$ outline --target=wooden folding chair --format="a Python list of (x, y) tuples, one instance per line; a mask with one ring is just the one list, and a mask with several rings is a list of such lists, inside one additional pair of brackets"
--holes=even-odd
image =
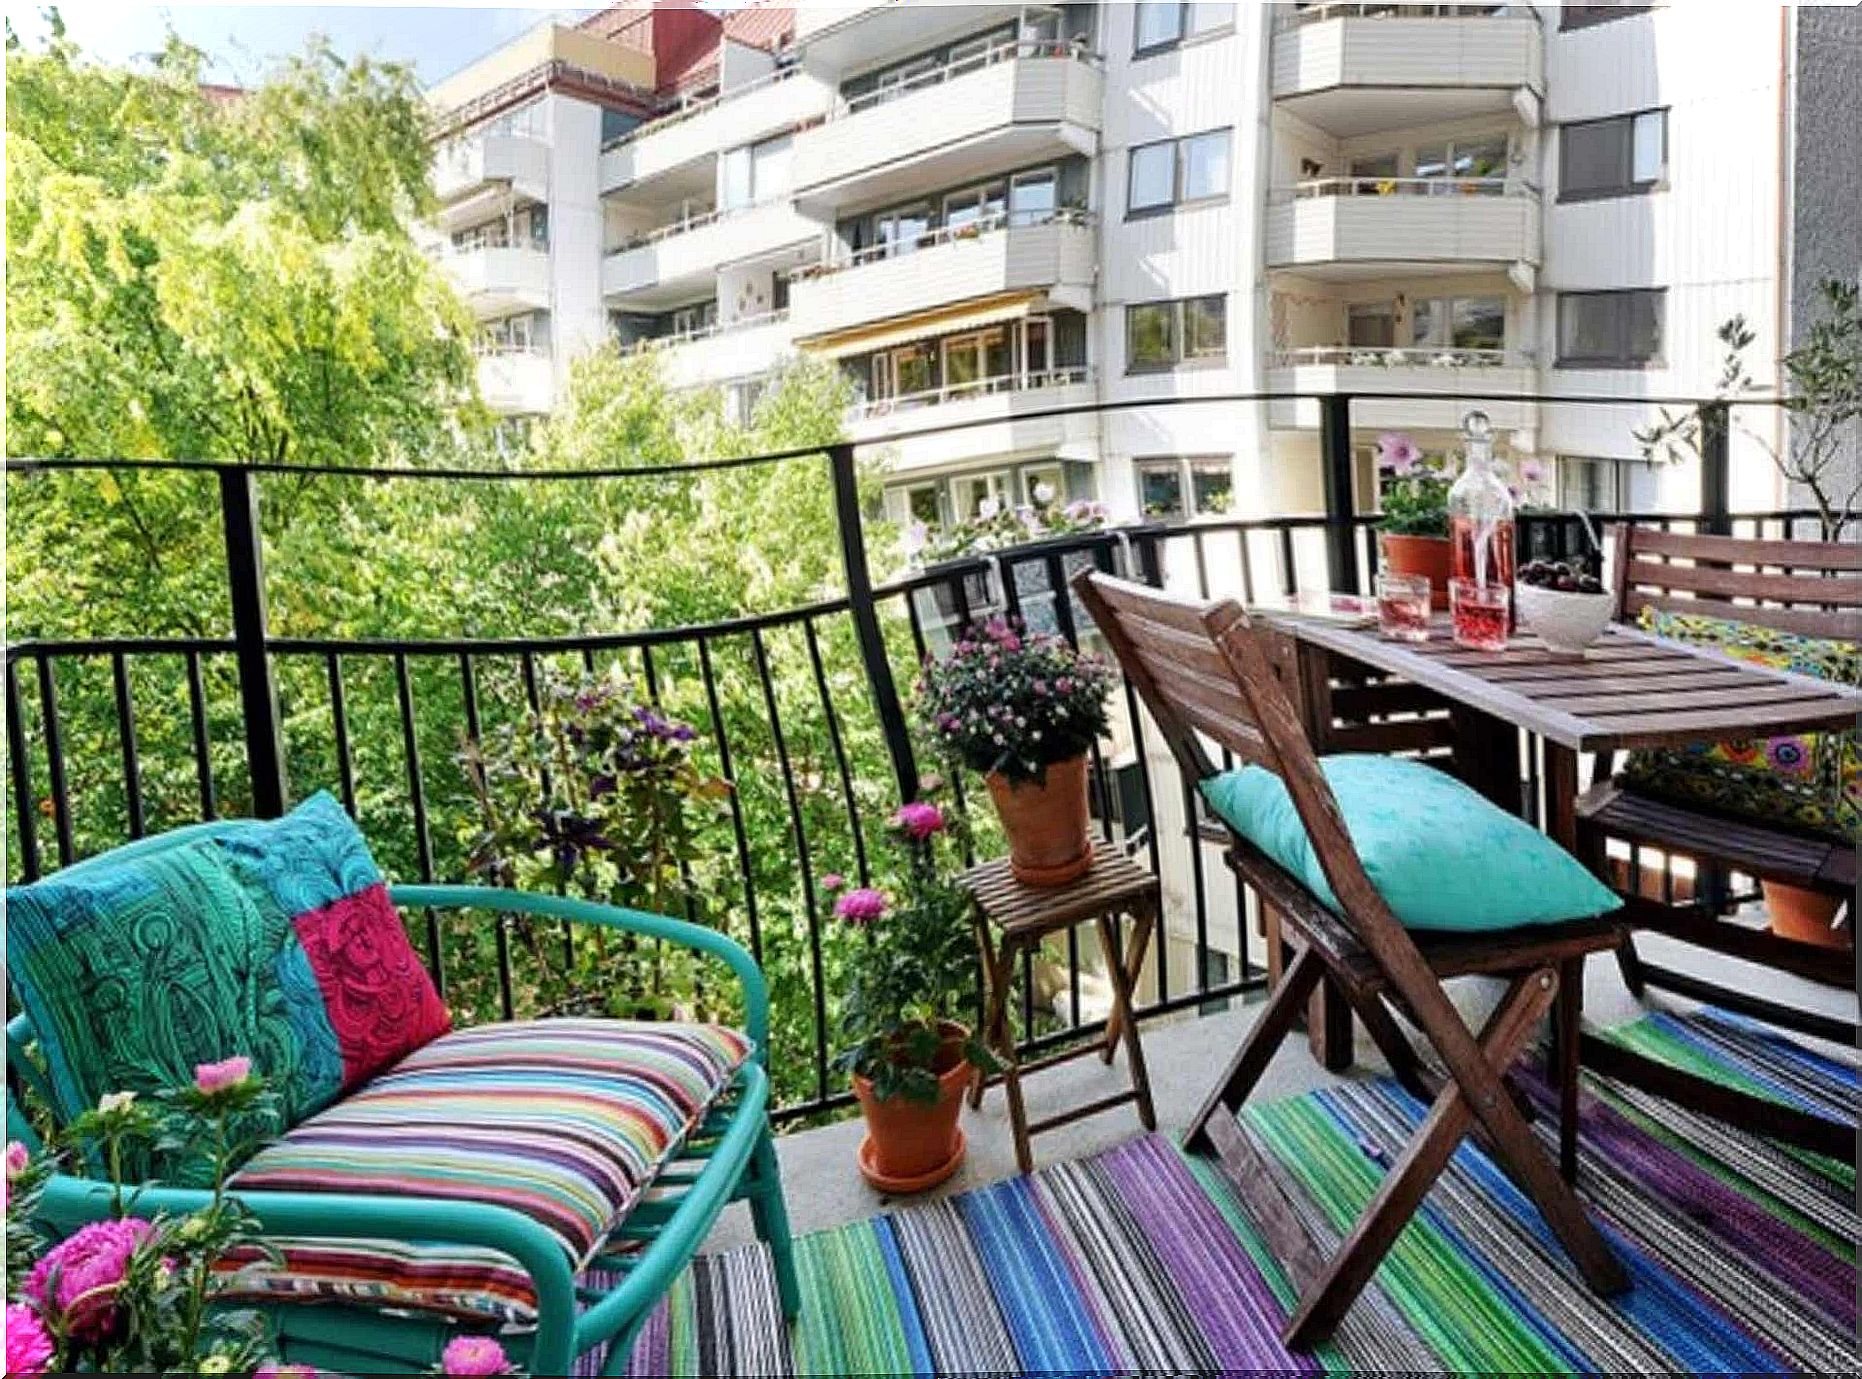
[[(1227, 855), (1230, 866), (1282, 915), (1283, 931), (1299, 951), (1189, 1129), (1188, 1147), (1220, 1157), (1301, 1295), (1282, 1336), (1290, 1349), (1304, 1349), (1329, 1338), (1465, 1135), (1474, 1133), (1532, 1199), (1593, 1290), (1606, 1295), (1626, 1289), (1628, 1277), (1529, 1128), (1505, 1076), (1554, 1000), (1580, 989), (1584, 955), (1616, 947), (1617, 929), (1599, 918), (1485, 934), (1415, 935), (1403, 928), (1370, 881), (1352, 846), (1343, 817), (1294, 708), (1244, 610), (1233, 601), (1200, 605), (1088, 570), (1072, 582), (1185, 771), (1199, 781), (1217, 773), (1198, 736), (1203, 734), (1241, 760), (1275, 771), (1286, 785), (1343, 913), (1333, 913), (1302, 883), (1237, 834)], [(1431, 1105), (1420, 1127), (1337, 1252), (1325, 1262), (1235, 1115), (1323, 976), (1329, 976), (1411, 1092)], [(1441, 984), (1446, 977), (1478, 972), (1511, 978), (1506, 995), (1477, 1039), (1457, 1012)], [(1562, 1038), (1560, 1056), (1567, 1165), (1575, 1167), (1576, 1038)], [(1392, 1004), (1416, 1026), (1449, 1072), (1444, 1080), (1426, 1068), (1392, 1016)]]

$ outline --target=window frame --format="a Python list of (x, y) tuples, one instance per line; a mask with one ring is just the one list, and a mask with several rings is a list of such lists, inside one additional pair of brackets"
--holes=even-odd
[[(1232, 124), (1132, 145), (1127, 150), (1127, 175), (1126, 220), (1139, 220), (1167, 214), (1180, 210), (1229, 202), (1233, 194), (1233, 148), (1234, 128)], [(1224, 140), (1222, 191), (1186, 198), (1190, 146), (1198, 141), (1219, 137)], [(1169, 199), (1134, 207), (1132, 200), (1139, 154), (1168, 147), (1171, 154), (1171, 183)]]
[[(1204, 519), (1219, 519), (1231, 513), (1237, 487), (1234, 477), (1234, 458), (1232, 454), (1211, 453), (1133, 456), (1135, 489), (1141, 517), (1147, 520), (1174, 520), (1188, 522)], [(1177, 511), (1167, 514), (1153, 514), (1144, 501), (1144, 483), (1146, 476), (1164, 475), (1174, 483), (1177, 497)], [(1201, 501), (1198, 477), (1218, 471), (1226, 478), (1229, 503), (1226, 509), (1205, 509)]]
[(1145, 58), (1236, 32), (1235, 5), (1229, 5), (1226, 19), (1209, 27), (1193, 30), (1189, 20), (1199, 7), (1195, 3), (1175, 3), (1176, 19), (1173, 36), (1147, 44), (1140, 39), (1139, 17), (1144, 8), (1167, 8), (1168, 0), (1163, 3), (1137, 3), (1133, 5), (1132, 56), (1134, 60)]
[[(1554, 325), (1555, 367), (1559, 369), (1581, 369), (1631, 371), (1666, 368), (1666, 287), (1635, 287), (1631, 288), (1562, 291), (1558, 293)], [(1625, 300), (1638, 295), (1653, 297), (1656, 303), (1656, 343), (1654, 353), (1644, 360), (1631, 357), (1627, 350), (1630, 331), (1630, 316), (1622, 314), (1613, 332), (1619, 349), (1615, 354), (1599, 356), (1572, 356), (1565, 353), (1567, 303), (1579, 298), (1606, 298)]]
[[(1653, 106), (1582, 120), (1561, 122), (1558, 127), (1558, 202), (1562, 204), (1614, 199), (1667, 190), (1670, 185), (1669, 106)], [(1612, 184), (1573, 189), (1567, 183), (1567, 140), (1569, 131), (1616, 124), (1627, 126), (1623, 143), (1624, 161), (1623, 180)], [(1635, 147), (1637, 122), (1649, 116), (1659, 116), (1661, 129), (1661, 155), (1659, 171), (1652, 179), (1639, 180), (1635, 176)]]
[[(1227, 323), (1228, 293), (1217, 292), (1125, 304), (1125, 374), (1129, 376), (1167, 373), (1186, 368), (1218, 368), (1228, 366)], [(1169, 343), (1171, 357), (1168, 362), (1136, 364), (1132, 346), (1134, 313), (1158, 308), (1169, 310), (1166, 338)], [(1220, 304), (1218, 317), (1222, 328), (1222, 347), (1219, 353), (1190, 354), (1188, 350), (1188, 305), (1194, 302), (1215, 302)]]

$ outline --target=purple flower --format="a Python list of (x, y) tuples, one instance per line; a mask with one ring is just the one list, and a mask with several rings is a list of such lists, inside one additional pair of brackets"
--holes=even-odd
[(1800, 775), (1807, 772), (1811, 759), (1806, 740), (1800, 737), (1771, 738), (1766, 745), (1766, 754), (1773, 769), (1783, 774)]
[(904, 805), (893, 816), (892, 823), (914, 841), (924, 841), (946, 829), (946, 820), (942, 810), (935, 804), (919, 801)]
[(1379, 436), (1377, 443), (1378, 455), (1377, 463), (1380, 470), (1399, 476), (1408, 476), (1415, 472), (1423, 458), (1421, 450), (1411, 438), (1401, 433), (1391, 432)]
[(1547, 469), (1543, 462), (1535, 458), (1529, 457), (1521, 461), (1519, 473), (1523, 482), (1530, 485), (1535, 485), (1544, 481), (1547, 476)]
[(820, 884), (824, 890), (831, 894), (843, 888), (846, 884), (846, 878), (840, 873), (827, 873), (822, 876)]
[(460, 1336), (449, 1342), (442, 1353), (441, 1373), (454, 1376), (489, 1376), (509, 1373), (512, 1365), (501, 1345), (493, 1338), (482, 1336)]
[(27, 1148), (22, 1142), (15, 1140), (7, 1143), (5, 1151), (5, 1178), (9, 1182), (19, 1177), (29, 1165), (30, 1154)]
[(223, 1094), (243, 1085), (252, 1074), (252, 1063), (250, 1057), (237, 1056), (216, 1062), (196, 1065), (194, 1083), (196, 1088), (203, 1096), (214, 1096)]
[(889, 905), (883, 892), (872, 888), (858, 888), (845, 893), (836, 904), (834, 913), (838, 918), (857, 925), (863, 926), (871, 924), (884, 916)]
[(114, 1294), (124, 1279), (131, 1255), (151, 1235), (152, 1227), (146, 1220), (131, 1217), (88, 1224), (52, 1248), (35, 1265), (21, 1289), (21, 1294), (44, 1314), (60, 1318), (65, 1331), (74, 1338), (89, 1342), (109, 1335), (118, 1320)]
[(5, 1366), (7, 1375), (35, 1375), (45, 1373), (55, 1353), (54, 1343), (39, 1315), (31, 1308), (22, 1304), (8, 1304), (5, 1309)]

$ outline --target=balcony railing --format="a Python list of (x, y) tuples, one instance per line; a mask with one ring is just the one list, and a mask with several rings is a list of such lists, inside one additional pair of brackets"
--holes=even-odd
[[(593, 670), (619, 664), (665, 710), (695, 725), (701, 769), (729, 783), (718, 821), (698, 835), (694, 873), (707, 877), (705, 921), (742, 940), (768, 971), (775, 1004), (770, 1062), (785, 1119), (843, 1105), (828, 1068), (839, 1015), (827, 975), (863, 936), (828, 921), (819, 878), (830, 870), (869, 880), (868, 841), (921, 778), (895, 669), (942, 649), (951, 628), (985, 612), (1009, 612), (1076, 642), (1093, 631), (1065, 585), (1075, 570), (1096, 566), (1204, 597), (1270, 598), (1317, 585), (1363, 590), (1377, 565), (1371, 514), (1332, 512), (1090, 532), (945, 564), (877, 585), (868, 568), (858, 466), (851, 442), (692, 464), (558, 471), (113, 460), (7, 461), (9, 475), (50, 483), (74, 471), (148, 471), (217, 485), (231, 619), (229, 632), (20, 642), (7, 646), (5, 681), (10, 786), (9, 877), (28, 880), (131, 837), (198, 819), (281, 812), (295, 794), (327, 785), (363, 823), (387, 872), (403, 880), (465, 879), (474, 804), (449, 765), (461, 743), (519, 721), (551, 666)], [(259, 503), (265, 488), (368, 479), (461, 484), (676, 482), (701, 470), (815, 463), (837, 510), (844, 586), (806, 604), (696, 625), (545, 637), (341, 639), (276, 635), (267, 625)], [(1144, 1020), (1261, 988), (1266, 979), (1247, 941), (1257, 903), (1200, 839), (1192, 785), (1150, 741), (1131, 686), (1114, 691), (1122, 735), (1091, 753), (1093, 814), (1102, 844), (1139, 855), (1163, 879), (1182, 966), (1159, 960), (1136, 993)], [(433, 921), (422, 927), (428, 961), (462, 1022), (512, 1015), (531, 987), (533, 950), (503, 927), (489, 952)], [(1668, 527), (1760, 535), (1814, 534), (1810, 513), (1732, 514), (1726, 506), (1728, 426), (1706, 425), (1699, 514), (1633, 515)], [(1024, 980), (1019, 997), (1031, 1052), (1100, 1027), (1082, 1007), (1079, 949), (1052, 949), (1063, 979), (1050, 1008)], [(1522, 515), (1517, 528), (1524, 553), (1557, 555), (1581, 548), (1585, 528), (1574, 514)], [(1333, 429), (1324, 463), (1350, 467), (1350, 398), (1326, 398), (1348, 423)], [(1582, 398), (1600, 407), (1692, 404), (1689, 399)], [(1215, 978), (1218, 926), (1238, 939), (1225, 975)], [(1184, 400), (1252, 407), (1266, 394)], [(950, 788), (975, 800), (981, 787), (955, 773)], [(1053, 413), (1097, 415), (1092, 403)], [(1453, 740), (1445, 719), (1431, 741)]]
[(1012, 40), (915, 75), (903, 81), (880, 87), (840, 101), (829, 113), (829, 120), (844, 118), (881, 106), (919, 91), (942, 85), (958, 78), (1003, 62), (1023, 58), (1069, 58), (1098, 66), (1098, 60), (1083, 43), (1054, 40)]
[(1090, 226), (1095, 222), (1092, 213), (1080, 208), (1064, 207), (1052, 211), (998, 214), (981, 217), (961, 225), (936, 227), (908, 240), (883, 242), (852, 250), (843, 250), (820, 264), (798, 272), (796, 276), (804, 279), (830, 275), (868, 264), (906, 257), (915, 252), (942, 245), (969, 242), (1003, 230), (1052, 225)]
[(1056, 388), (1089, 382), (1092, 373), (1083, 366), (991, 376), (890, 397), (861, 399), (849, 411), (850, 420), (867, 420), (942, 404), (1003, 394)]
[(600, 150), (604, 153), (669, 129), (716, 108), (725, 102), (773, 87), (798, 75), (801, 69), (796, 66), (788, 66), (708, 96), (689, 100), (681, 99), (675, 107), (603, 143)]
[(1280, 349), (1270, 353), (1269, 366), (1277, 368), (1310, 365), (1328, 365), (1358, 367), (1390, 367), (1477, 368), (1522, 367), (1531, 363), (1531, 354), (1499, 348), (1443, 347), (1439, 346), (1375, 347), (1340, 345), (1323, 345)]
[(1336, 177), (1305, 180), (1275, 189), (1274, 200), (1279, 201), (1342, 197), (1537, 195), (1536, 185), (1522, 179), (1490, 176), (1456, 177), (1411, 177)]
[(690, 329), (636, 340), (620, 347), (620, 354), (626, 356), (669, 348), (761, 327), (779, 324), (788, 320), (790, 312), (786, 308), (751, 316), (739, 317), (729, 321), (715, 321)]
[(1340, 18), (1462, 18), (1485, 17), (1511, 12), (1529, 12), (1530, 6), (1499, 4), (1390, 4), (1368, 3), (1323, 3), (1295, 6), (1281, 12), (1276, 25), (1283, 30)]

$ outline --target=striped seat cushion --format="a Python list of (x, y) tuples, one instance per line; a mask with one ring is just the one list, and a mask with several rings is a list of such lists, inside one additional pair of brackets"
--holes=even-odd
[[(531, 1218), (557, 1238), (573, 1272), (584, 1270), (735, 1075), (751, 1050), (745, 1035), (717, 1025), (550, 1019), (457, 1030), (426, 1045), (348, 1098), (318, 1113), (257, 1154), (232, 1178), (231, 1189), (428, 1198), (506, 1206)], [(522, 1322), (534, 1317), (535, 1299), (525, 1273), (499, 1252), (416, 1242), (277, 1240), (282, 1265), (247, 1256), (229, 1258), (222, 1293), (240, 1298), (291, 1296)]]

